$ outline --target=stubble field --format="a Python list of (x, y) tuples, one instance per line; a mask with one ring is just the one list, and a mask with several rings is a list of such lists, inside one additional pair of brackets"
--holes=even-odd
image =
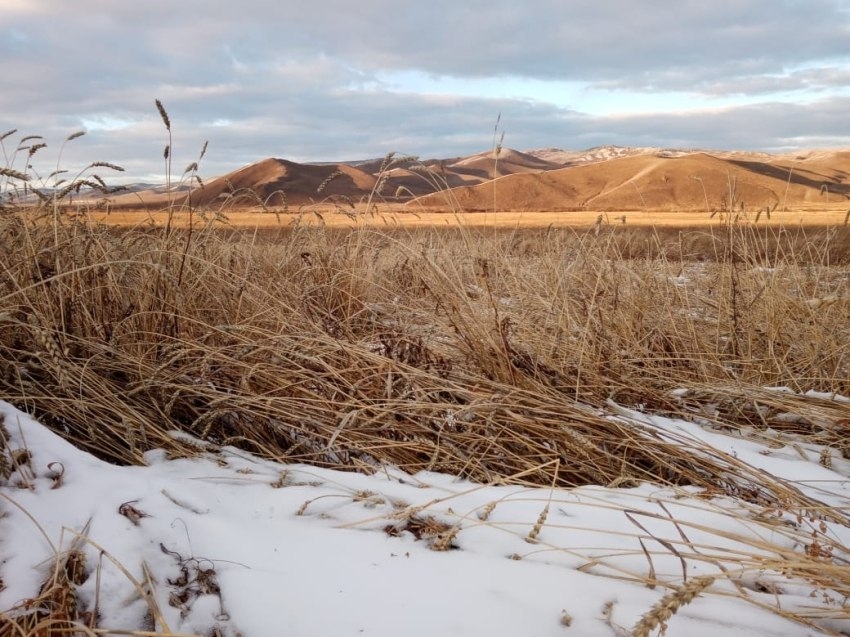
[[(578, 229), (597, 226), (657, 227), (677, 229), (719, 227), (728, 220), (737, 225), (761, 227), (820, 227), (845, 225), (849, 212), (843, 207), (826, 208), (822, 206), (796, 207), (792, 210), (775, 210), (769, 215), (751, 211), (747, 213), (712, 213), (704, 211), (677, 212), (644, 210), (618, 211), (603, 211), (591, 210), (467, 212), (411, 205), (382, 207), (376, 211), (361, 204), (343, 210), (338, 207), (316, 205), (297, 212), (285, 212), (246, 208), (219, 212), (219, 221), (224, 225), (242, 228), (280, 228), (295, 224), (341, 228), (369, 227), (378, 229), (399, 228), (443, 228), (462, 227), (523, 229), (553, 227)], [(147, 226), (165, 226), (171, 217), (172, 224), (184, 227), (198, 220), (198, 214), (180, 211), (129, 209), (105, 211), (91, 210), (86, 213), (88, 220), (120, 227)]]

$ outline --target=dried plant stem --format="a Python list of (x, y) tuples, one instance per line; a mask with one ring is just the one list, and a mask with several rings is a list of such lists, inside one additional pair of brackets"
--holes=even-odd
[(681, 607), (690, 603), (706, 589), (713, 584), (716, 578), (711, 576), (692, 578), (689, 582), (665, 595), (645, 614), (641, 618), (631, 631), (631, 637), (648, 637), (653, 630), (659, 627), (662, 633), (666, 630), (666, 623)]

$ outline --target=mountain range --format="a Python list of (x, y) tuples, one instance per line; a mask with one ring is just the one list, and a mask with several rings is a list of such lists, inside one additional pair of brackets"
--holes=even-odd
[(553, 148), (525, 151), (503, 148), (461, 157), (425, 160), (393, 154), (381, 159), (331, 163), (301, 163), (279, 158), (267, 158), (190, 188), (184, 184), (166, 194), (162, 188), (146, 187), (110, 198), (113, 207), (161, 206), (169, 200), (203, 206), (290, 209), (326, 204), (347, 207), (383, 203), (462, 211), (651, 210), (671, 211), (753, 209), (784, 207), (832, 207), (846, 205), (850, 195), (850, 150), (814, 150), (783, 154), (632, 147), (603, 146), (576, 152)]

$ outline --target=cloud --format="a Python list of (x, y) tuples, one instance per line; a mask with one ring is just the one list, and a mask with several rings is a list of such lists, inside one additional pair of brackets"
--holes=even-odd
[[(519, 3), (502, 0), (433, 0), (429, 3), (376, 0), (355, 5), (340, 0), (282, 3), (277, 0), (146, 2), (19, 0), (5, 4), (0, 46), (4, 61), (4, 89), (0, 94), (0, 126), (43, 135), (51, 143), (44, 156), (58, 149), (66, 135), (84, 126), (90, 132), (62, 152), (68, 161), (108, 160), (126, 164), (134, 177), (160, 174), (164, 134), (152, 101), (162, 99), (174, 122), (175, 153), (189, 164), (206, 138), (211, 142), (205, 168), (214, 175), (272, 154), (299, 160), (348, 159), (380, 155), (391, 150), (433, 157), (481, 151), (491, 143), (493, 119), (502, 111), (507, 135), (505, 143), (520, 148), (559, 146), (573, 148), (608, 143), (737, 148), (772, 148), (847, 143), (846, 109), (850, 74), (848, 1), (813, 0), (777, 3), (770, 0), (701, 1), (541, 0)], [(386, 83), (393, 73), (453, 79), (444, 85), (490, 86), (486, 93), (417, 90), (415, 82), (400, 89)], [(583, 88), (558, 101), (550, 97), (565, 83)], [(513, 86), (548, 85), (546, 93), (515, 94)], [(629, 111), (639, 94), (645, 102), (658, 95), (656, 106)], [(669, 106), (680, 95), (691, 96), (689, 110)], [(617, 104), (618, 116), (606, 115), (599, 103)]]
[(605, 126), (612, 136), (621, 140), (637, 140), (646, 144), (685, 148), (762, 150), (782, 152), (799, 148), (829, 147), (834, 148), (850, 146), (850, 128), (845, 115), (850, 105), (850, 97), (825, 99), (803, 104), (791, 104), (779, 102), (762, 103), (730, 108), (678, 114), (646, 114), (605, 120)]
[(850, 84), (850, 69), (834, 66), (824, 66), (819, 68), (798, 70), (781, 74), (749, 75), (703, 83), (698, 87), (701, 93), (714, 96), (731, 95), (766, 95), (779, 93), (800, 92), (814, 93), (838, 89), (842, 90)]

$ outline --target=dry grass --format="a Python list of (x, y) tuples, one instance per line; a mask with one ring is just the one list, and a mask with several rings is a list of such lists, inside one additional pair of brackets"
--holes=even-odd
[[(840, 404), (765, 390), (765, 386), (786, 385), (794, 390), (848, 393), (847, 267), (825, 267), (843, 256), (850, 239), (842, 227), (808, 237), (801, 229), (787, 239), (736, 229), (676, 236), (612, 228), (597, 235), (564, 230), (496, 233), (466, 229), (387, 232), (300, 227), (262, 236), (204, 226), (190, 231), (124, 230), (60, 219), (47, 224), (23, 212), (2, 217), (0, 233), (9, 249), (1, 255), (0, 396), (36, 413), (78, 445), (114, 461), (137, 463), (148, 448), (163, 447), (178, 455), (193, 451), (168, 432), (177, 428), (216, 444), (238, 444), (273, 458), (360, 469), (390, 462), (410, 471), (428, 468), (488, 481), (560, 460), (557, 485), (652, 479), (675, 483), (724, 483), (726, 459), (697, 470), (683, 449), (629, 428), (599, 412), (608, 399), (730, 426), (780, 427), (782, 412), (800, 414), (793, 430), (843, 451), (846, 437), (830, 425), (841, 418)], [(551, 472), (524, 473), (528, 482), (551, 484)], [(705, 262), (677, 260), (699, 251)]]
[[(164, 448), (173, 458), (235, 445), (270, 458), (347, 470), (372, 471), (387, 463), (407, 471), (436, 470), (491, 484), (508, 482), (547, 486), (628, 485), (641, 481), (696, 486), (781, 511), (815, 511), (848, 525), (846, 511), (822, 511), (822, 504), (722, 452), (658, 433), (616, 416), (629, 407), (698, 421), (715, 427), (750, 430), (777, 439), (823, 445), (822, 463), (849, 454), (847, 405), (830, 399), (830, 394), (850, 395), (850, 227), (752, 226), (727, 221), (698, 230), (658, 229), (603, 222), (582, 230), (552, 227), (527, 230), (458, 224), (450, 228), (405, 228), (387, 218), (385, 230), (352, 221), (352, 229), (329, 228), (318, 209), (295, 217), (284, 230), (233, 230), (203, 211), (168, 209), (165, 227), (112, 228), (88, 216), (65, 217), (54, 202), (40, 210), (6, 206), (0, 224), (0, 397), (30, 412), (76, 445), (112, 462), (141, 464), (148, 449)], [(33, 620), (59, 622), (65, 632), (90, 623), (73, 614), (74, 568), (60, 555), (43, 592), (46, 611)], [(792, 555), (777, 567), (842, 592), (850, 591), (845, 567), (824, 558), (847, 549), (824, 544), (815, 555)], [(651, 631), (711, 582), (697, 578), (663, 599), (634, 630)], [(408, 511), (403, 525), (427, 537), (436, 550), (451, 549), (459, 527)], [(26, 460), (7, 447), (9, 437), (0, 427), (0, 483)], [(548, 502), (525, 538), (535, 545), (548, 518)], [(8, 634), (41, 634), (35, 626), (3, 625)], [(169, 134), (164, 160), (170, 162), (170, 121), (157, 103)], [(480, 513), (485, 522), (496, 504)]]
[(87, 574), (84, 554), (77, 546), (56, 556), (36, 598), (24, 600), (18, 606), (0, 614), (0, 636), (4, 637), (40, 635), (83, 634), (93, 635), (94, 617), (86, 616), (77, 601), (76, 588), (87, 580)]
[[(104, 549), (89, 538), (87, 526), (79, 533), (63, 528), (63, 537), (67, 534), (73, 537), (67, 550), (54, 547), (55, 554), (50, 561), (38, 593), (35, 597), (21, 600), (11, 608), (0, 610), (0, 637), (60, 637), (66, 635), (82, 635), (121, 634), (140, 637), (158, 635), (164, 637), (186, 637), (173, 632), (166, 621), (153, 594), (155, 583), (146, 565), (142, 562), (143, 582), (136, 580), (129, 571)], [(101, 564), (94, 566), (87, 563), (85, 548), (88, 543), (98, 552), (100, 561), (109, 560), (127, 577), (136, 593), (147, 605), (145, 620), (146, 627), (133, 630), (112, 628), (102, 629), (99, 605)], [(197, 567), (192, 586), (180, 587), (168, 602), (179, 607), (175, 595), (194, 594), (206, 582), (215, 583), (215, 572), (211, 569), (203, 570)], [(96, 593), (94, 601), (83, 602), (76, 591), (92, 577), (96, 578)], [(188, 573), (187, 563), (193, 566), (197, 560), (180, 561), (181, 573)]]
[(666, 623), (681, 607), (690, 603), (715, 581), (714, 577), (706, 576), (692, 579), (685, 584), (666, 595), (649, 611), (645, 614), (632, 630), (632, 637), (648, 637), (657, 627), (663, 635), (666, 631)]

